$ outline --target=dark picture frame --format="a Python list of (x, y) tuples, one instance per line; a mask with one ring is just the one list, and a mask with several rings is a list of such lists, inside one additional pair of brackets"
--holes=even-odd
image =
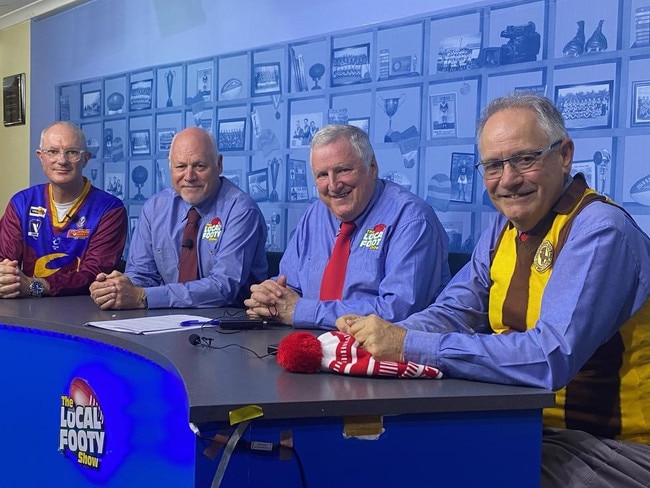
[(297, 159), (287, 158), (286, 186), (287, 190), (286, 202), (305, 202), (309, 201), (309, 187), (308, 183), (309, 177), (307, 170), (307, 161)]
[(361, 118), (354, 118), (348, 119), (348, 125), (352, 125), (363, 130), (368, 134), (369, 134), (369, 130), (370, 118), (368, 117), (363, 117)]
[(370, 57), (370, 43), (362, 44), (332, 49), (331, 60), (331, 86), (337, 86), (354, 84), (368, 82), (372, 81)]
[(269, 197), (268, 184), (268, 169), (267, 168), (255, 171), (252, 171), (247, 174), (248, 193), (253, 200), (257, 202), (268, 201)]
[(253, 64), (251, 72), (251, 81), (252, 93), (254, 96), (261, 95), (266, 95), (281, 94), (281, 66), (279, 62), (272, 62), (270, 63), (265, 63)]
[(450, 201), (466, 203), (471, 203), (473, 199), (474, 167), (476, 157), (474, 153), (469, 153), (451, 152), (450, 171), (451, 188)]
[(24, 125), (26, 121), (25, 116), (25, 73), (3, 77), (3, 120), (4, 126)]
[(246, 135), (246, 118), (233, 118), (229, 119), (219, 120), (217, 137), (218, 147), (220, 151), (242, 151), (245, 149)]
[(152, 108), (153, 90), (153, 79), (146, 79), (144, 80), (134, 81), (130, 83), (129, 102), (129, 111), (135, 111), (149, 110)]
[(176, 128), (157, 128), (157, 153), (164, 153), (169, 152), (171, 144), (173, 138), (176, 134)]
[(555, 105), (564, 117), (566, 128), (572, 130), (607, 128), (612, 128), (612, 114), (613, 80), (595, 82), (570, 85), (555, 86)]
[(632, 89), (631, 126), (644, 126), (650, 124), (650, 80), (642, 81), (633, 82)]
[(130, 131), (130, 142), (131, 156), (150, 155), (151, 153), (150, 129), (141, 129), (139, 130), (134, 130)]
[(101, 90), (93, 90), (81, 94), (81, 118), (96, 117), (102, 115), (102, 105)]

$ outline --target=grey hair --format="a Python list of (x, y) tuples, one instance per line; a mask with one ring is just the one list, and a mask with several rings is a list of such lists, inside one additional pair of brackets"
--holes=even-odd
[(484, 127), (489, 118), (501, 111), (508, 109), (517, 109), (533, 111), (536, 114), (538, 123), (540, 128), (548, 138), (549, 143), (568, 137), (563, 117), (551, 100), (544, 96), (530, 92), (522, 92), (520, 93), (512, 93), (492, 100), (484, 110), (482, 116), (477, 125), (477, 142), (480, 146), (480, 141)]
[(82, 147), (77, 148), (85, 151), (88, 149), (86, 137), (80, 127), (70, 122), (66, 121), (58, 121), (49, 125), (41, 131), (39, 145), (42, 148), (46, 133), (51, 129), (57, 126), (62, 126), (66, 127), (74, 133), (77, 140), (81, 142)]
[(371, 165), (375, 157), (374, 151), (370, 142), (368, 135), (364, 130), (352, 125), (326, 125), (315, 134), (311, 142), (310, 149), (310, 162), (313, 151), (316, 147), (328, 145), (339, 139), (345, 139), (368, 169)]

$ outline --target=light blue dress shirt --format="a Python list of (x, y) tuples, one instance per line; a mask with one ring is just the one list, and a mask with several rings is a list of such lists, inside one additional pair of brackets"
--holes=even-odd
[(168, 308), (243, 306), (243, 300), (249, 296), (251, 285), (266, 280), (267, 268), (265, 249), (267, 230), (263, 215), (254, 201), (226, 178), (220, 177), (221, 185), (217, 193), (196, 207), (201, 217), (197, 240), (199, 279), (185, 283), (178, 283), (178, 267), (182, 237), (188, 211), (191, 207), (171, 187), (154, 195), (145, 202), (131, 242), (125, 273), (136, 286), (144, 287), (149, 308)]
[(335, 241), (340, 223), (323, 203), (319, 200), (310, 205), (299, 222), (280, 263), (280, 274), (286, 275), (288, 285), (301, 295), (294, 310), (293, 323), (294, 327), (308, 327), (316, 325), (323, 328), (334, 328), (336, 319), (343, 314), (353, 313), (365, 315), (375, 313), (389, 320), (400, 320), (430, 304), (450, 278), (447, 253), (448, 243), (447, 235), (431, 207), (411, 192), (394, 183), (379, 179), (372, 197), (364, 212), (355, 221), (356, 229), (352, 236), (352, 246), (341, 300), (319, 301), (321, 278)]

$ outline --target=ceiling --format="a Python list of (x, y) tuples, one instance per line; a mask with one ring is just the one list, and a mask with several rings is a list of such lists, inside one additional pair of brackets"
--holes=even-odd
[(0, 0), (0, 29), (7, 28), (22, 22), (57, 10), (63, 7), (70, 6), (74, 4), (81, 3), (86, 0)]

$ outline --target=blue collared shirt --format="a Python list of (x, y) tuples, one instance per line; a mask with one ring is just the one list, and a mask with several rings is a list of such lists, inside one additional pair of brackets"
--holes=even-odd
[(149, 308), (242, 306), (252, 284), (260, 282), (266, 278), (267, 266), (265, 247), (267, 230), (264, 218), (254, 201), (226, 178), (221, 177), (221, 185), (217, 193), (196, 207), (201, 217), (197, 241), (199, 280), (183, 283), (178, 283), (178, 267), (182, 237), (188, 211), (191, 207), (171, 187), (154, 195), (145, 202), (132, 239), (125, 273), (135, 285), (145, 288)]
[(507, 334), (472, 334), (471, 330), (485, 330), (488, 326), (488, 304), (490, 284), (490, 257), (506, 219), (500, 215), (480, 238), (470, 262), (454, 278), (431, 306), (398, 324), (408, 329), (404, 345), (404, 359), (438, 367), (448, 376), (491, 382), (542, 387), (555, 390), (567, 384), (597, 348), (613, 335), (650, 298), (650, 239), (619, 209), (612, 205), (596, 202), (584, 208), (576, 217), (544, 291), (540, 316), (534, 327), (524, 332)]
[(355, 221), (356, 229), (352, 236), (352, 244), (344, 286), (342, 300), (319, 301), (321, 278), (334, 244), (340, 223), (320, 200), (310, 205), (299, 222), (280, 263), (280, 274), (286, 275), (288, 285), (301, 295), (294, 310), (293, 325), (297, 327), (316, 325), (323, 328), (333, 328), (337, 318), (346, 313), (367, 314), (375, 313), (389, 320), (400, 320), (425, 307), (435, 298), (450, 278), (447, 255), (448, 238), (432, 208), (416, 195), (394, 183), (378, 179), (373, 195), (365, 210)]

